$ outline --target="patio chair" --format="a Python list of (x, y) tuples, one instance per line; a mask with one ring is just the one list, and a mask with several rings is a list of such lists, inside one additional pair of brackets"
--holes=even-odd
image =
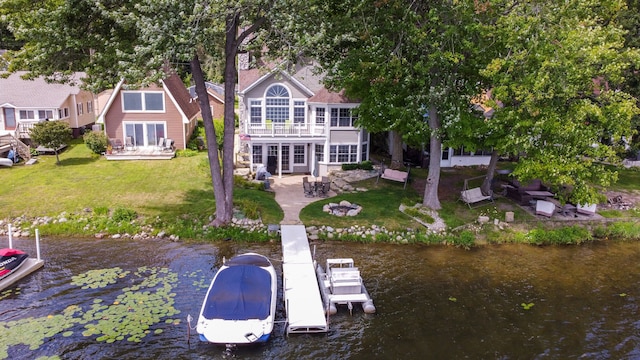
[(308, 181), (308, 177), (303, 177), (303, 189), (305, 197), (314, 197), (314, 191), (312, 187), (310, 182)]
[(122, 151), (124, 148), (123, 143), (122, 145), (122, 140), (118, 138), (111, 138), (113, 139), (109, 139), (109, 141), (112, 147), (112, 150), (118, 152), (118, 151)]
[(173, 149), (173, 140), (169, 138), (167, 138), (166, 140), (165, 138), (165, 143), (163, 149), (165, 151), (172, 151)]
[(322, 180), (319, 191), (320, 192), (320, 196), (327, 197), (330, 190), (330, 182), (328, 177), (323, 177)]
[(128, 150), (135, 150), (135, 146), (133, 142), (133, 140), (131, 136), (127, 136), (126, 138), (125, 149)]
[(162, 151), (164, 148), (165, 143), (165, 139), (162, 137), (160, 138), (159, 139), (157, 145), (157, 150)]

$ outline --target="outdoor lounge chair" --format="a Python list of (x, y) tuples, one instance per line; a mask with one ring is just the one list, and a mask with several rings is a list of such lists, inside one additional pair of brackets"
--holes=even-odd
[(165, 143), (163, 149), (165, 151), (172, 151), (173, 149), (173, 140), (169, 138), (167, 138), (166, 140), (165, 138)]
[(130, 150), (135, 150), (135, 148), (132, 137), (131, 136), (127, 136), (126, 138), (125, 149)]
[(162, 136), (161, 138), (159, 138), (157, 145), (157, 149), (160, 151), (164, 150), (165, 140)]

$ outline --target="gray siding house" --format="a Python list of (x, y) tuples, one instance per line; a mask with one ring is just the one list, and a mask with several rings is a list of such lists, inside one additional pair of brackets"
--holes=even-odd
[(369, 133), (353, 124), (357, 118), (352, 111), (360, 102), (346, 98), (342, 92), (337, 93), (327, 90), (321, 83), (322, 78), (313, 73), (314, 64), (302, 64), (287, 70), (277, 66), (266, 67), (267, 70), (248, 67), (248, 60), (240, 58), (238, 85), (239, 104), (240, 151), (249, 154), (250, 167), (255, 171), (258, 166), (264, 165), (273, 176), (296, 173), (306, 173), (323, 176), (345, 163), (357, 163), (369, 159)]

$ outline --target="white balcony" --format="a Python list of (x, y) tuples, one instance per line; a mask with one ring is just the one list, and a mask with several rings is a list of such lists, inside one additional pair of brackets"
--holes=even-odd
[(308, 123), (260, 123), (244, 123), (244, 133), (256, 137), (321, 137), (325, 136), (325, 128), (324, 124)]

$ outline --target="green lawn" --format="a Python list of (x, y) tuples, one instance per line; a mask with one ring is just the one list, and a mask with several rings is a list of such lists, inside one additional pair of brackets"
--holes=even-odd
[[(207, 154), (203, 152), (191, 157), (178, 157), (169, 161), (108, 161), (102, 157), (91, 153), (81, 140), (76, 140), (60, 155), (61, 165), (56, 165), (55, 155), (39, 156), (37, 164), (30, 166), (19, 164), (10, 168), (0, 168), (0, 219), (14, 218), (25, 215), (30, 218), (37, 216), (56, 216), (62, 213), (84, 214), (86, 209), (94, 210), (94, 215), (99, 215), (107, 210), (122, 209), (134, 211), (145, 223), (152, 223), (187, 238), (203, 238), (208, 235), (201, 228), (215, 212), (215, 204), (208, 168)], [(310, 204), (302, 210), (300, 217), (305, 225), (329, 225), (337, 229), (357, 225), (368, 227), (375, 224), (396, 232), (423, 227), (398, 209), (401, 203), (410, 206), (423, 201), (412, 185), (404, 189), (401, 183), (382, 181), (378, 183), (372, 178), (353, 185), (369, 189), (368, 191), (351, 194), (344, 194)], [(471, 167), (467, 168), (442, 170), (439, 195), (442, 207), (439, 213), (450, 229), (474, 223), (479, 215), (488, 215), (492, 218), (504, 219), (504, 208), (513, 204), (507, 199), (499, 198), (496, 203), (473, 209), (457, 201), (465, 179), (483, 175), (483, 169)], [(276, 202), (273, 193), (236, 186), (233, 203), (252, 218), (259, 216), (265, 224), (281, 222), (284, 213)], [(358, 217), (338, 217), (324, 213), (322, 209), (323, 204), (345, 200), (364, 206)], [(636, 190), (640, 181), (640, 170), (618, 169), (620, 180), (611, 190)], [(98, 224), (83, 234), (99, 231), (116, 232), (128, 231), (128, 224), (120, 222), (115, 225), (103, 219), (94, 222)], [(511, 206), (510, 210), (516, 212), (515, 220), (529, 226), (539, 226), (537, 219), (519, 208)], [(82, 224), (49, 230), (62, 235), (82, 234)], [(411, 169), (412, 183), (427, 177), (427, 169)], [(239, 237), (250, 238), (246, 234), (222, 233), (210, 236), (214, 238)], [(637, 209), (620, 214), (609, 214), (616, 217), (637, 218)]]
[[(79, 212), (86, 208), (93, 209), (102, 207), (112, 209), (120, 207), (133, 210), (148, 218), (159, 216), (166, 219), (187, 215), (199, 217), (212, 215), (215, 209), (212, 186), (208, 172), (207, 153), (202, 152), (192, 157), (178, 157), (169, 161), (159, 160), (135, 161), (108, 161), (103, 157), (91, 153), (81, 140), (75, 140), (60, 156), (61, 164), (56, 166), (55, 155), (38, 156), (38, 162), (30, 166), (19, 164), (11, 168), (0, 168), (0, 215), (0, 219), (22, 216), (53, 216), (65, 212)], [(262, 217), (269, 221), (279, 221), (282, 217), (272, 194), (255, 190), (239, 190), (238, 198), (263, 205), (269, 212)]]

